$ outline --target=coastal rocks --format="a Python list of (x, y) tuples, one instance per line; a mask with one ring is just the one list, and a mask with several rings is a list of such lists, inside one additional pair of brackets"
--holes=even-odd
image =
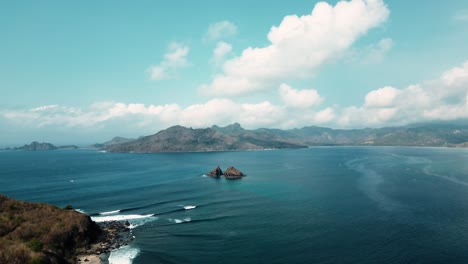
[(224, 177), (227, 179), (239, 179), (245, 176), (247, 176), (246, 175), (234, 167), (232, 166), (231, 166), (227, 168), (224, 173)]
[(108, 222), (102, 222), (98, 223), (99, 226), (103, 233), (96, 243), (95, 243), (88, 248), (78, 254), (77, 263), (88, 263), (86, 264), (95, 263), (104, 264), (108, 263), (108, 259), (110, 255), (110, 252), (128, 244), (133, 240), (133, 236), (130, 230), (128, 221), (123, 222), (119, 221), (110, 221)]
[(217, 177), (217, 178), (223, 175), (223, 172), (219, 166), (216, 167), (216, 168), (211, 171), (211, 172), (206, 175), (212, 177)]
[(206, 175), (210, 177), (218, 178), (223, 175), (227, 179), (239, 179), (245, 176), (247, 176), (246, 175), (234, 167), (232, 166), (229, 167), (223, 172), (219, 166), (217, 166), (217, 167), (207, 174)]

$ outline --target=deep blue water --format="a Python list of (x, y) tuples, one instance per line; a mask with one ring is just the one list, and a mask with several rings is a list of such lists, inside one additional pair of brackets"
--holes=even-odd
[[(0, 192), (17, 199), (51, 203), (61, 207), (70, 204), (92, 215), (95, 220), (103, 220), (107, 217), (133, 218), (135, 240), (130, 247), (114, 254), (116, 260), (125, 261), (122, 256), (138, 253), (133, 263), (331, 263), (468, 263), (468, 149), (378, 147), (319, 147), (309, 149), (264, 151), (152, 154), (122, 154), (102, 153), (91, 150), (63, 150), (39, 152), (0, 151)], [(232, 164), (249, 175), (241, 180), (231, 181), (201, 176), (219, 164), (223, 169)], [(121, 210), (105, 216), (98, 213)], [(197, 207), (190, 210), (183, 209), (189, 205)]]

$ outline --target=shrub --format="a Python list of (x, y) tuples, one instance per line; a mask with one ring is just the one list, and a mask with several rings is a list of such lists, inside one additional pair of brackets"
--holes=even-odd
[(30, 240), (27, 244), (28, 247), (32, 250), (36, 252), (38, 252), (42, 251), (42, 250), (44, 246), (42, 242), (36, 239), (31, 239), (33, 240)]
[(72, 205), (68, 204), (70, 205), (65, 206), (64, 209), (67, 210), (73, 210), (74, 209)]

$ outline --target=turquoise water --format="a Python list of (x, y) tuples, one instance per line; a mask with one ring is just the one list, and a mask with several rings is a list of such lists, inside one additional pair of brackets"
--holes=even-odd
[[(92, 215), (94, 220), (119, 219), (130, 219), (136, 239), (129, 247), (113, 253), (111, 260), (115, 263), (133, 259), (133, 263), (398, 263), (468, 263), (468, 149), (365, 147), (320, 147), (311, 149), (234, 152), (148, 154), (124, 154), (102, 153), (91, 150), (62, 150), (43, 152), (0, 151), (0, 192), (17, 199), (46, 202), (62, 207), (69, 204)], [(238, 181), (208, 178), (202, 175), (219, 165), (223, 168), (232, 165), (249, 175)]]

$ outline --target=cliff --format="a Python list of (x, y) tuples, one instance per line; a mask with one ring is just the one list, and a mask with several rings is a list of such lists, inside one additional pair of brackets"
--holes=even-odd
[(75, 254), (79, 251), (90, 246), (102, 233), (101, 229), (88, 216), (72, 210), (61, 209), (52, 205), (19, 201), (0, 195), (0, 263), (18, 264), (27, 263), (76, 263)]

